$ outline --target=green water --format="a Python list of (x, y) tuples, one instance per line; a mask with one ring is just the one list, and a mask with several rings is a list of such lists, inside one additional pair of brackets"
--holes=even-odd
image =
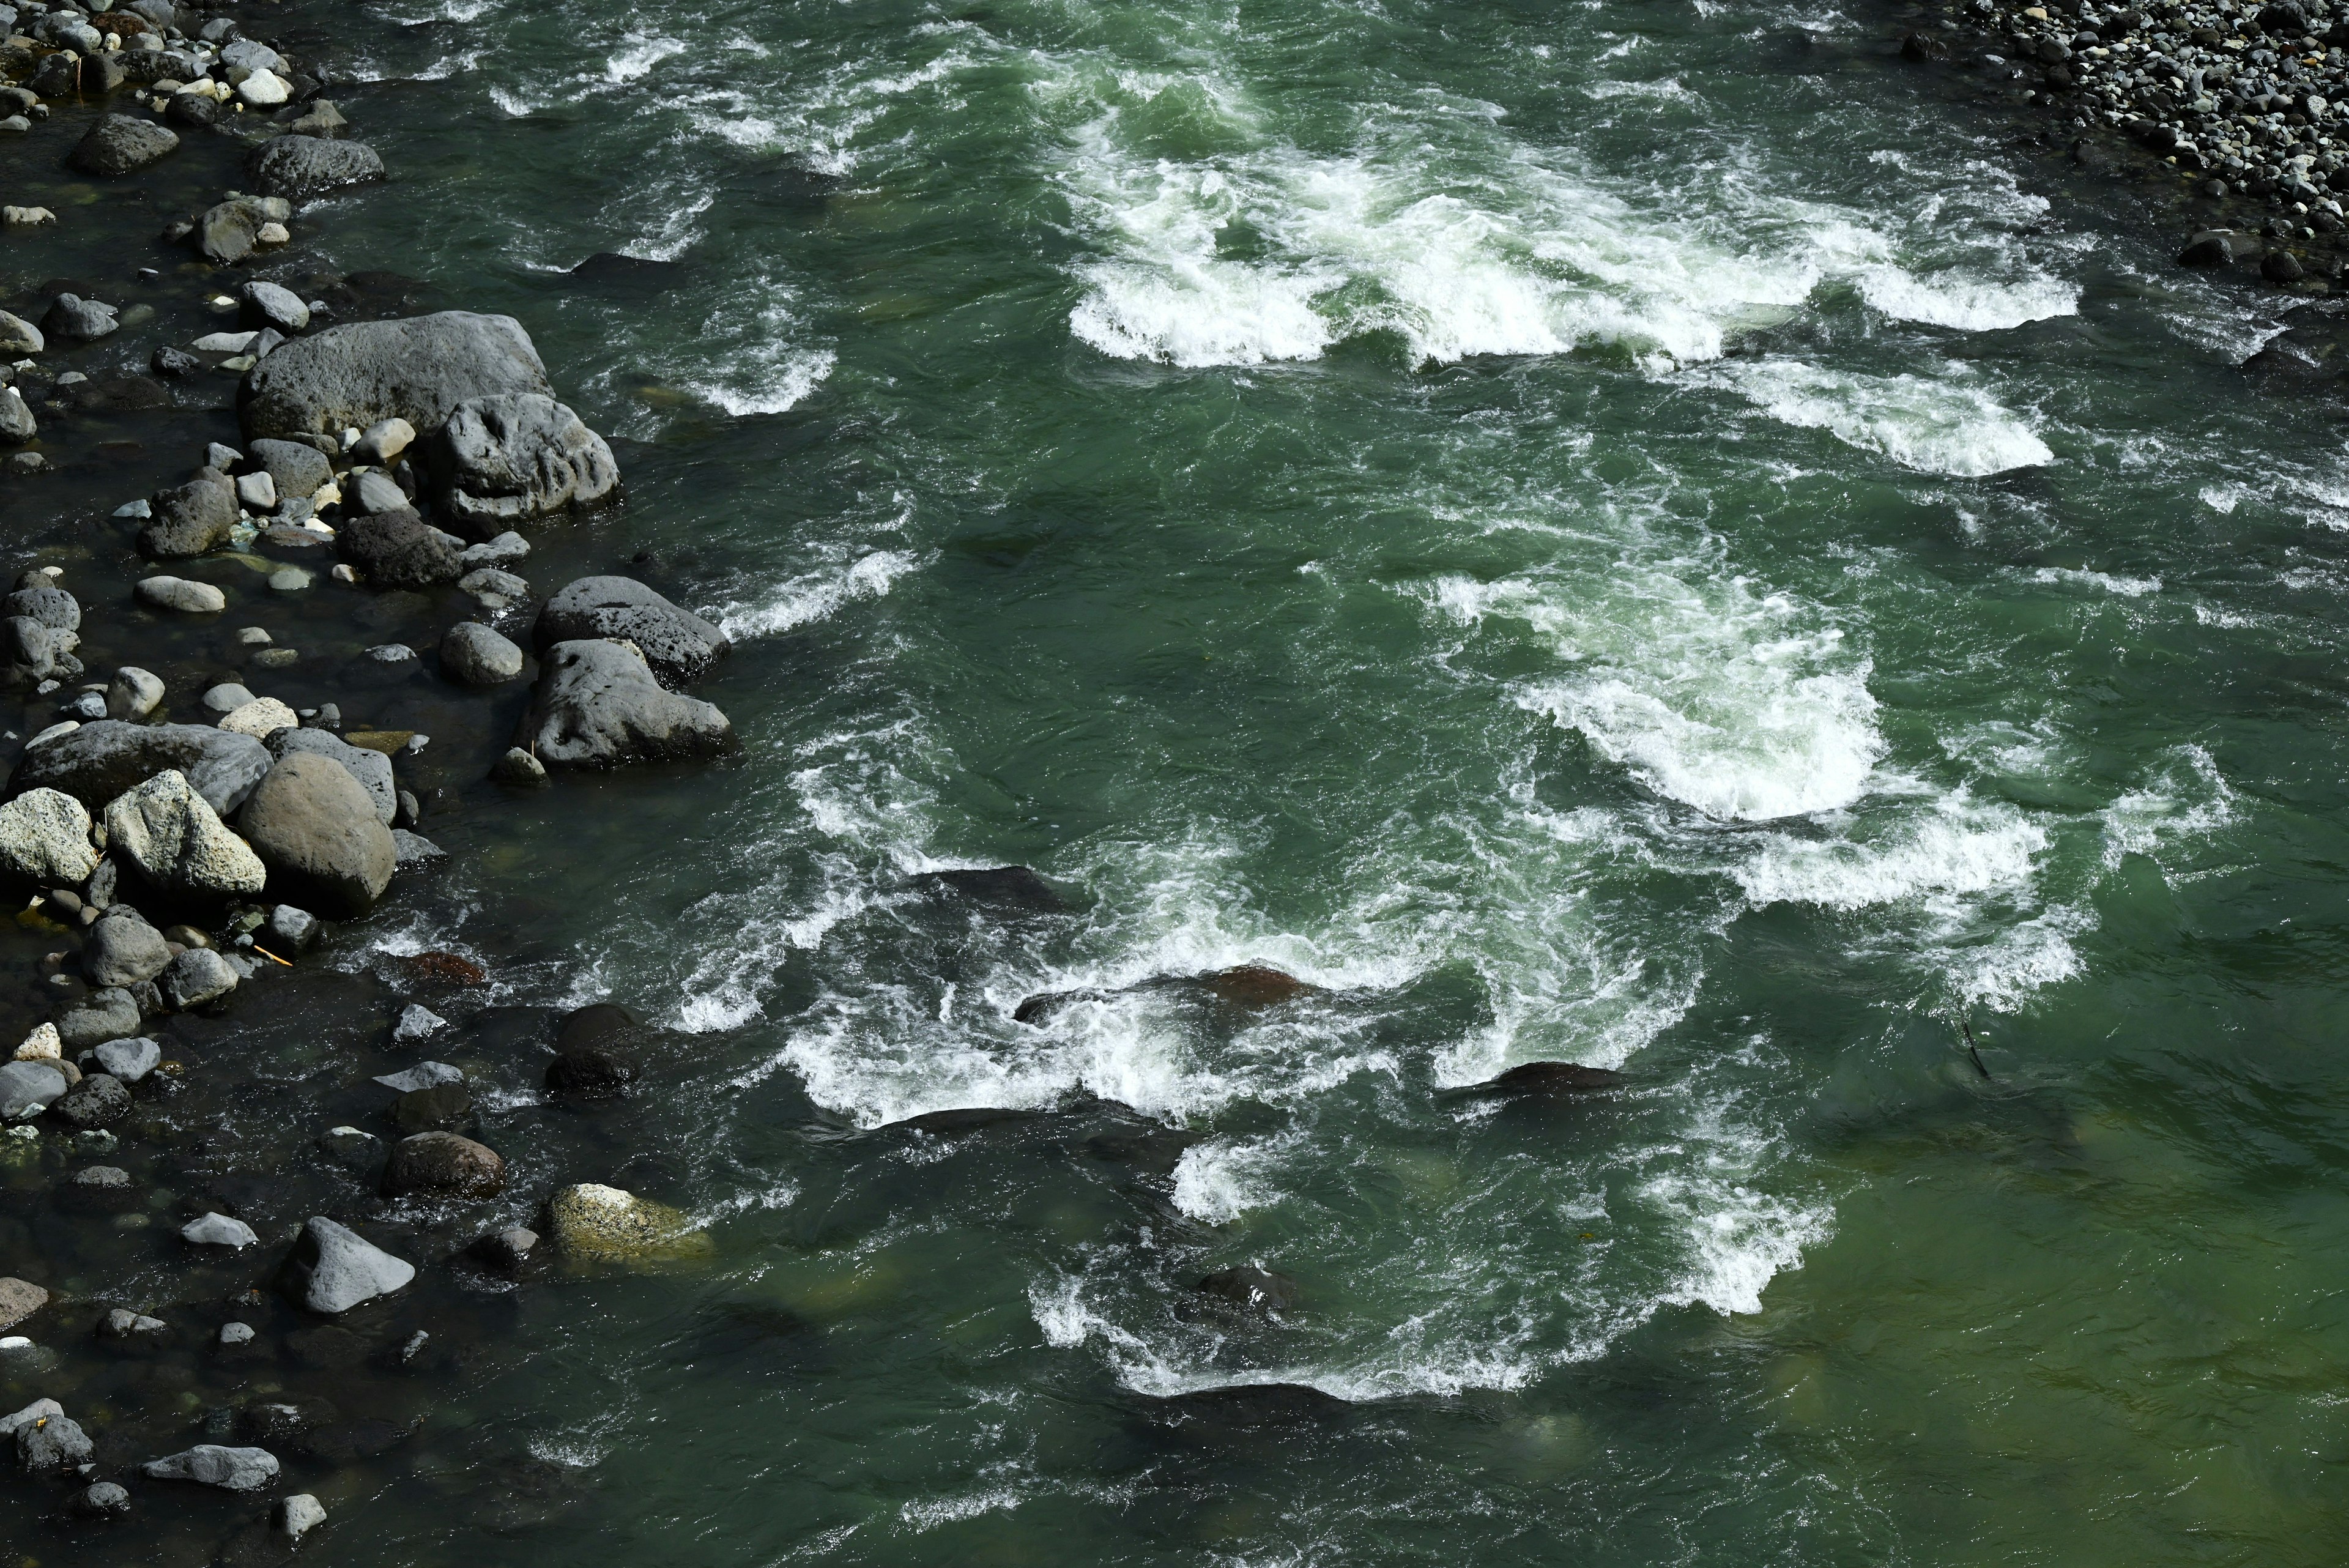
[[(497, 1370), (453, 1394), (395, 1464), (333, 1481), (342, 1563), (2336, 1563), (2349, 1542), (2343, 863), (2341, 604), (2349, 483), (2331, 399), (2257, 394), (2237, 370), (2280, 306), (2178, 275), (2120, 210), (2049, 206), (1992, 140), (1849, 47), (1882, 35), (1871, 16), (1746, 5), (810, 4), (617, 6), (404, 0), (356, 24), (371, 85), (346, 106), (398, 179), (316, 213), (310, 234), (340, 266), (394, 268), (526, 323), (573, 403), (616, 440), (631, 506), (555, 544), (585, 563), (653, 548), (663, 586), (727, 625), (737, 650), (708, 689), (745, 739), (740, 763), (678, 777), (578, 783), (458, 831), (481, 898), (473, 922), (388, 938), (524, 950), (514, 1000), (623, 998), (679, 1032), (608, 1170), (533, 1162), (523, 1063), (503, 1111), (516, 1219), (557, 1179), (616, 1179), (706, 1218), (720, 1250), (706, 1271), (527, 1287)], [(1071, 893), (1071, 917), (1006, 917), (916, 891), (915, 872), (1026, 862)], [(1326, 989), (1259, 1013), (1125, 984), (1247, 962)], [(1454, 1094), (1517, 1062), (1619, 1067), (1621, 1090), (1547, 1107)], [(1275, 1323), (1202, 1307), (1201, 1275), (1253, 1260), (1296, 1277), (1301, 1303)], [(1044, 1113), (942, 1137), (882, 1124), (973, 1106)], [(613, 249), (679, 268), (585, 286), (562, 271)], [(498, 1512), (516, 1466), (567, 1507)], [(1025, 996), (1100, 991), (1029, 1026)]]

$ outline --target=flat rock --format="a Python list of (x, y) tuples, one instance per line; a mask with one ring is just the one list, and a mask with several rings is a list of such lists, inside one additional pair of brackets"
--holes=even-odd
[(429, 1061), (393, 1074), (377, 1075), (372, 1081), (397, 1093), (409, 1093), (447, 1084), (460, 1083), (464, 1077), (462, 1071), (449, 1064)]
[(274, 759), (259, 741), (204, 725), (148, 725), (109, 720), (91, 722), (25, 755), (10, 781), (10, 793), (20, 794), (36, 787), (51, 787), (71, 795), (94, 811), (103, 809), (122, 794), (165, 770), (178, 771), (215, 813), (230, 813), (243, 803), (273, 765)]
[(384, 178), (385, 167), (379, 156), (364, 143), (290, 133), (262, 143), (248, 158), (248, 178), (261, 194), (304, 202), (334, 190)]
[(110, 853), (122, 856), (159, 888), (203, 898), (257, 894), (267, 882), (266, 857), (228, 828), (208, 801), (177, 769), (169, 769), (127, 792), (108, 805), (105, 815)]
[(259, 1239), (251, 1227), (240, 1220), (215, 1212), (209, 1212), (181, 1227), (181, 1234), (185, 1241), (194, 1245), (221, 1246), (237, 1250), (257, 1244)]
[(255, 789), (240, 815), (239, 824), (260, 862), (267, 867), (272, 888), (333, 919), (363, 915), (382, 894), (397, 867), (396, 848), (367, 792), (348, 771), (330, 758), (295, 751), (282, 758)]
[(264, 1488), (279, 1475), (279, 1461), (267, 1449), (205, 1444), (143, 1464), (142, 1473), (153, 1480), (191, 1481), (235, 1492), (252, 1492)]
[(211, 584), (166, 575), (158, 575), (140, 579), (135, 589), (138, 599), (149, 607), (185, 614), (215, 614), (226, 609), (226, 597), (222, 589)]
[(661, 684), (676, 689), (697, 680), (730, 650), (730, 642), (714, 624), (678, 607), (646, 585), (632, 578), (614, 576), (580, 578), (564, 587), (549, 600), (538, 618), (533, 633), (541, 647), (578, 639), (614, 639), (634, 643)]
[(13, 1276), (0, 1278), (0, 1332), (12, 1331), (47, 1305), (50, 1298), (49, 1293), (43, 1287)]
[(639, 654), (617, 642), (598, 639), (558, 641), (547, 654), (531, 707), (523, 722), (517, 745), (544, 766), (608, 768), (638, 763), (709, 757), (727, 751), (734, 744), (730, 723), (713, 704), (665, 691)]
[(141, 1014), (138, 1002), (129, 989), (109, 987), (97, 989), (75, 1003), (60, 1009), (55, 1020), (65, 1050), (76, 1053), (131, 1035), (139, 1027)]
[(437, 430), (458, 406), (472, 399), (518, 393), (552, 394), (543, 365), (522, 327), (509, 317), (444, 312), (398, 320), (357, 322), (326, 329), (284, 345), (248, 372), (240, 390), (240, 412), (247, 436), (338, 435), (345, 428), (367, 429), (388, 418), (403, 418), (420, 432)]
[(140, 1082), (160, 1064), (161, 1057), (159, 1044), (150, 1037), (130, 1036), (113, 1039), (99, 1044), (94, 1049), (96, 1058), (104, 1070), (127, 1085)]
[(306, 1222), (287, 1265), (287, 1282), (296, 1300), (312, 1312), (335, 1316), (375, 1297), (405, 1288), (415, 1277), (415, 1267), (373, 1245), (347, 1228), (325, 1217), (313, 1217)]

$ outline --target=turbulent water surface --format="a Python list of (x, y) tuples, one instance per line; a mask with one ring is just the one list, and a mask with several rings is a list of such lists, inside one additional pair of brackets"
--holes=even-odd
[[(495, 1551), (571, 1564), (2330, 1563), (2349, 1538), (2343, 863), (2340, 635), (2349, 475), (2329, 408), (2255, 390), (2233, 367), (2277, 327), (2271, 306), (2174, 272), (2152, 240), (2047, 203), (1989, 140), (1849, 49), (1883, 23), (1758, 4), (817, 4), (377, 0), (350, 110), (397, 178), (316, 213), (326, 254), (518, 316), (629, 473), (627, 515), (595, 524), (737, 639), (711, 695), (745, 738), (740, 762), (703, 774), (566, 786), (503, 826), (475, 927), (396, 939), (532, 946), (517, 998), (619, 997), (675, 1029), (627, 1183), (692, 1209), (719, 1244), (708, 1271), (530, 1286), (513, 1367), (469, 1390), (334, 1554), (360, 1564), (486, 1546), (444, 1476), (534, 1457), (576, 1475), (586, 1501)], [(1068, 895), (1061, 915), (937, 893), (920, 872), (1028, 863)], [(1457, 1092), (1537, 1059), (1620, 1069), (1618, 1090), (1539, 1105)], [(1320, 989), (1266, 1008), (1137, 981), (1268, 964)], [(1203, 1274), (1254, 1261), (1296, 1278), (1300, 1299), (1273, 1321), (1202, 1297)], [(499, 877), (540, 882), (527, 932), (501, 929)], [(978, 1107), (1028, 1116), (892, 1127)]]

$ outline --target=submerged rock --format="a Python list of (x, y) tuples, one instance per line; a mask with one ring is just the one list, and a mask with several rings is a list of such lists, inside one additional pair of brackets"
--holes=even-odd
[(503, 1190), (506, 1180), (505, 1163), (497, 1153), (478, 1142), (451, 1132), (429, 1131), (406, 1137), (394, 1147), (384, 1178), (384, 1192), (390, 1197), (420, 1196), (441, 1198), (489, 1199)]
[(1115, 991), (1083, 990), (1042, 993), (1024, 999), (1012, 1013), (1016, 1022), (1040, 1025), (1056, 1012), (1079, 1002), (1103, 1000), (1110, 996), (1165, 990), (1188, 992), (1229, 1007), (1255, 1012), (1321, 992), (1321, 988), (1267, 966), (1244, 965), (1188, 976), (1156, 976)]
[(456, 529), (484, 542), (519, 524), (564, 511), (595, 506), (616, 497), (620, 475), (609, 446), (566, 406), (543, 394), (525, 393), (470, 400), (457, 408), (427, 446), (427, 459), (440, 506)]
[(333, 190), (382, 179), (386, 170), (378, 154), (363, 143), (289, 133), (262, 143), (248, 159), (248, 173), (254, 189), (264, 195), (303, 202)]
[(1617, 1087), (1625, 1081), (1621, 1073), (1569, 1063), (1543, 1061), (1520, 1064), (1464, 1092), (1492, 1095), (1541, 1096), (1588, 1093)]
[(1237, 1306), (1275, 1313), (1294, 1309), (1301, 1293), (1296, 1280), (1253, 1264), (1232, 1267), (1211, 1273), (1199, 1280), (1198, 1291)]
[(714, 705), (665, 691), (640, 655), (619, 643), (603, 640), (572, 640), (557, 642), (546, 656), (535, 694), (518, 737), (521, 747), (545, 766), (607, 768), (643, 763), (683, 760), (718, 755), (734, 744), (730, 723)]
[(1042, 913), (1064, 912), (1068, 906), (1062, 896), (1034, 870), (1022, 865), (981, 868), (957, 868), (916, 874), (910, 879), (916, 887), (957, 897), (975, 902)]
[(362, 516), (343, 525), (336, 542), (343, 557), (376, 586), (423, 589), (458, 579), (464, 568), (458, 547), (410, 511), (401, 510)]

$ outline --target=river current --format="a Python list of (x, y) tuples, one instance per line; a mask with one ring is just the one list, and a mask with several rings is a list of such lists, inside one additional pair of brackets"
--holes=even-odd
[[(530, 948), (508, 996), (632, 1003), (680, 1041), (638, 1111), (657, 1147), (612, 1178), (691, 1209), (719, 1241), (707, 1270), (528, 1287), (514, 1365), (437, 1416), (425, 1459), (335, 1548), (344, 1563), (420, 1563), (488, 1548), (432, 1506), (435, 1467), (560, 1466), (591, 1500), (495, 1550), (566, 1564), (983, 1563), (2325, 1563), (2349, 1537), (2344, 1070), (2341, 634), (2349, 482), (2335, 409), (2241, 376), (2284, 304), (2180, 273), (2118, 202), (2054, 206), (1994, 139), (1881, 60), (1882, 18), (1805, 5), (998, 0), (975, 5), (390, 0), (352, 23), (367, 84), (347, 108), (396, 178), (318, 210), (324, 252), (519, 317), (628, 475), (624, 536), (737, 644), (709, 688), (745, 740), (740, 763), (690, 777), (563, 784), (480, 868), (481, 922), (385, 940)], [(1069, 897), (1060, 916), (938, 898), (920, 872), (1030, 864)], [(1621, 1088), (1543, 1106), (1458, 1092), (1543, 1059), (1620, 1070)], [(1322, 989), (1258, 1012), (1139, 981), (1267, 964)], [(1222, 1310), (1196, 1282), (1254, 1262), (1299, 1282), (1277, 1321)], [(978, 1108), (1039, 1114), (924, 1131), (887, 1124)], [(1025, 997), (1075, 991), (1037, 1023), (1012, 1018)], [(670, 265), (568, 270), (606, 251)]]

